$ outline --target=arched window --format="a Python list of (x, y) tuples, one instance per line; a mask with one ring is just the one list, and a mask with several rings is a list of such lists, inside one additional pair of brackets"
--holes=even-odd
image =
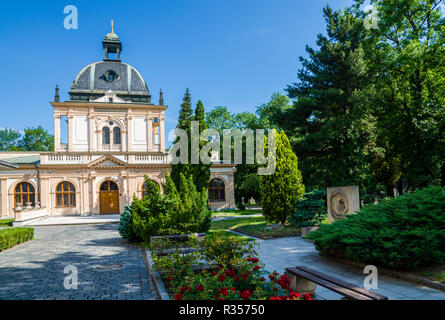
[(107, 127), (103, 127), (102, 132), (102, 144), (107, 145), (111, 144), (110, 143), (110, 129)]
[(16, 186), (14, 196), (15, 202), (15, 206), (16, 208), (19, 203), (22, 207), (26, 207), (29, 205), (34, 206), (35, 204), (35, 188), (30, 183), (26, 182), (21, 182)]
[(120, 145), (121, 143), (121, 129), (118, 127), (114, 127), (113, 130), (113, 143), (117, 145)]
[(76, 199), (75, 188), (73, 184), (69, 182), (65, 181), (60, 183), (59, 183), (56, 188), (56, 207), (75, 207), (76, 205)]
[(114, 181), (108, 180), (104, 182), (103, 182), (100, 187), (100, 191), (117, 191), (119, 190), (118, 186)]
[(225, 187), (224, 182), (220, 179), (211, 179), (209, 186), (209, 200), (212, 201), (225, 201)]
[[(141, 190), (142, 197), (145, 197), (147, 195), (146, 188), (146, 183), (145, 181), (142, 185)], [(152, 180), (154, 183), (155, 181), (156, 186), (160, 189), (159, 185), (156, 181)]]

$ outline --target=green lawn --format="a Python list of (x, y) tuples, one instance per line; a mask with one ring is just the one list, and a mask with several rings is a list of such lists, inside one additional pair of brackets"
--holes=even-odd
[(1, 219), (0, 222), (0, 227), (5, 227), (12, 226), (14, 219)]
[(209, 232), (220, 230), (225, 230), (227, 229), (239, 232), (261, 238), (271, 238), (291, 236), (300, 235), (300, 228), (297, 228), (287, 225), (278, 229), (272, 230), (266, 229), (267, 223), (264, 217), (260, 216), (261, 217), (243, 217), (235, 219), (231, 219), (219, 221), (213, 221), (210, 228)]
[(262, 213), (262, 210), (225, 210), (223, 211), (218, 211), (212, 212), (212, 216), (214, 217), (229, 216), (246, 216), (251, 215), (258, 214)]
[(434, 273), (429, 272), (425, 272), (420, 275), (430, 278), (431, 280), (441, 282), (439, 283), (445, 284), (445, 271), (441, 272), (432, 272)]
[(445, 270), (444, 272), (433, 275), (432, 278), (433, 280), (438, 281), (441, 283), (445, 284)]

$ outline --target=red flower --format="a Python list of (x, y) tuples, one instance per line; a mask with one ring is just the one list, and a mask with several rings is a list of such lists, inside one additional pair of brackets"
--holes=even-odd
[(267, 276), (269, 277), (269, 279), (273, 281), (273, 280), (276, 278), (272, 275)]
[(239, 277), (235, 275), (234, 277), (234, 281), (238, 281), (239, 279)]
[(191, 288), (187, 286), (184, 286), (182, 287), (180, 292), (183, 293), (186, 291), (190, 291), (191, 289)]
[(221, 283), (222, 282), (225, 280), (225, 277), (222, 275), (220, 275), (218, 279)]
[(226, 271), (226, 275), (230, 277), (231, 276), (235, 275), (235, 272), (229, 269), (229, 270)]
[(215, 276), (217, 275), (217, 272), (212, 272), (212, 275)]
[(253, 271), (259, 270), (260, 268), (261, 267), (257, 265), (253, 267)]
[(245, 280), (249, 277), (248, 276), (246, 273), (242, 273), (242, 279)]
[(266, 279), (263, 277), (261, 277), (260, 280), (262, 282), (264, 282)]
[(197, 285), (195, 289), (198, 291), (203, 291), (204, 289), (204, 287), (200, 284), (198, 285)]
[(312, 300), (311, 295), (310, 293), (307, 293), (303, 295), (305, 301), (306, 300)]
[(168, 278), (169, 281), (172, 281), (173, 279), (172, 275), (171, 277), (170, 275)]
[(183, 296), (182, 293), (179, 293), (175, 295), (175, 299), (178, 300), (182, 300)]
[(245, 300), (248, 300), (251, 296), (251, 292), (249, 290), (245, 290), (241, 293), (241, 297)]
[(289, 296), (291, 297), (300, 298), (301, 296), (299, 293), (291, 291)]

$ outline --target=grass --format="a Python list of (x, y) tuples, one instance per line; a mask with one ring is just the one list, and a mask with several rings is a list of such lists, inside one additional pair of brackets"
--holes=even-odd
[(265, 228), (268, 224), (264, 217), (260, 216), (261, 217), (241, 217), (236, 219), (232, 219), (217, 221), (213, 221), (210, 228), (209, 232), (220, 230), (224, 230), (228, 229), (249, 235), (265, 239), (299, 235), (300, 233), (300, 228), (296, 228), (290, 225), (286, 225), (277, 229), (272, 230)]
[(443, 284), (445, 284), (445, 270), (444, 272), (433, 275), (432, 278), (435, 281), (437, 281)]
[(235, 216), (246, 216), (251, 215), (258, 214), (262, 213), (262, 210), (223, 210), (225, 211), (220, 211), (212, 212), (212, 216), (215, 217)]
[(12, 226), (14, 219), (1, 219), (0, 222), (0, 227), (5, 227)]
[(437, 273), (422, 273), (422, 276), (425, 276), (433, 280), (434, 281), (441, 282), (439, 283), (445, 284), (445, 271)]

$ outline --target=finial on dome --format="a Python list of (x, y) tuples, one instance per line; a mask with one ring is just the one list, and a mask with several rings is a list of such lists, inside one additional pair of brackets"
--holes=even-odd
[(114, 23), (112, 19), (111, 22), (111, 33), (114, 33)]
[(164, 105), (163, 92), (161, 88), (160, 91), (159, 105), (162, 106)]
[(54, 102), (60, 102), (59, 89), (58, 85), (56, 85), (55, 91)]

